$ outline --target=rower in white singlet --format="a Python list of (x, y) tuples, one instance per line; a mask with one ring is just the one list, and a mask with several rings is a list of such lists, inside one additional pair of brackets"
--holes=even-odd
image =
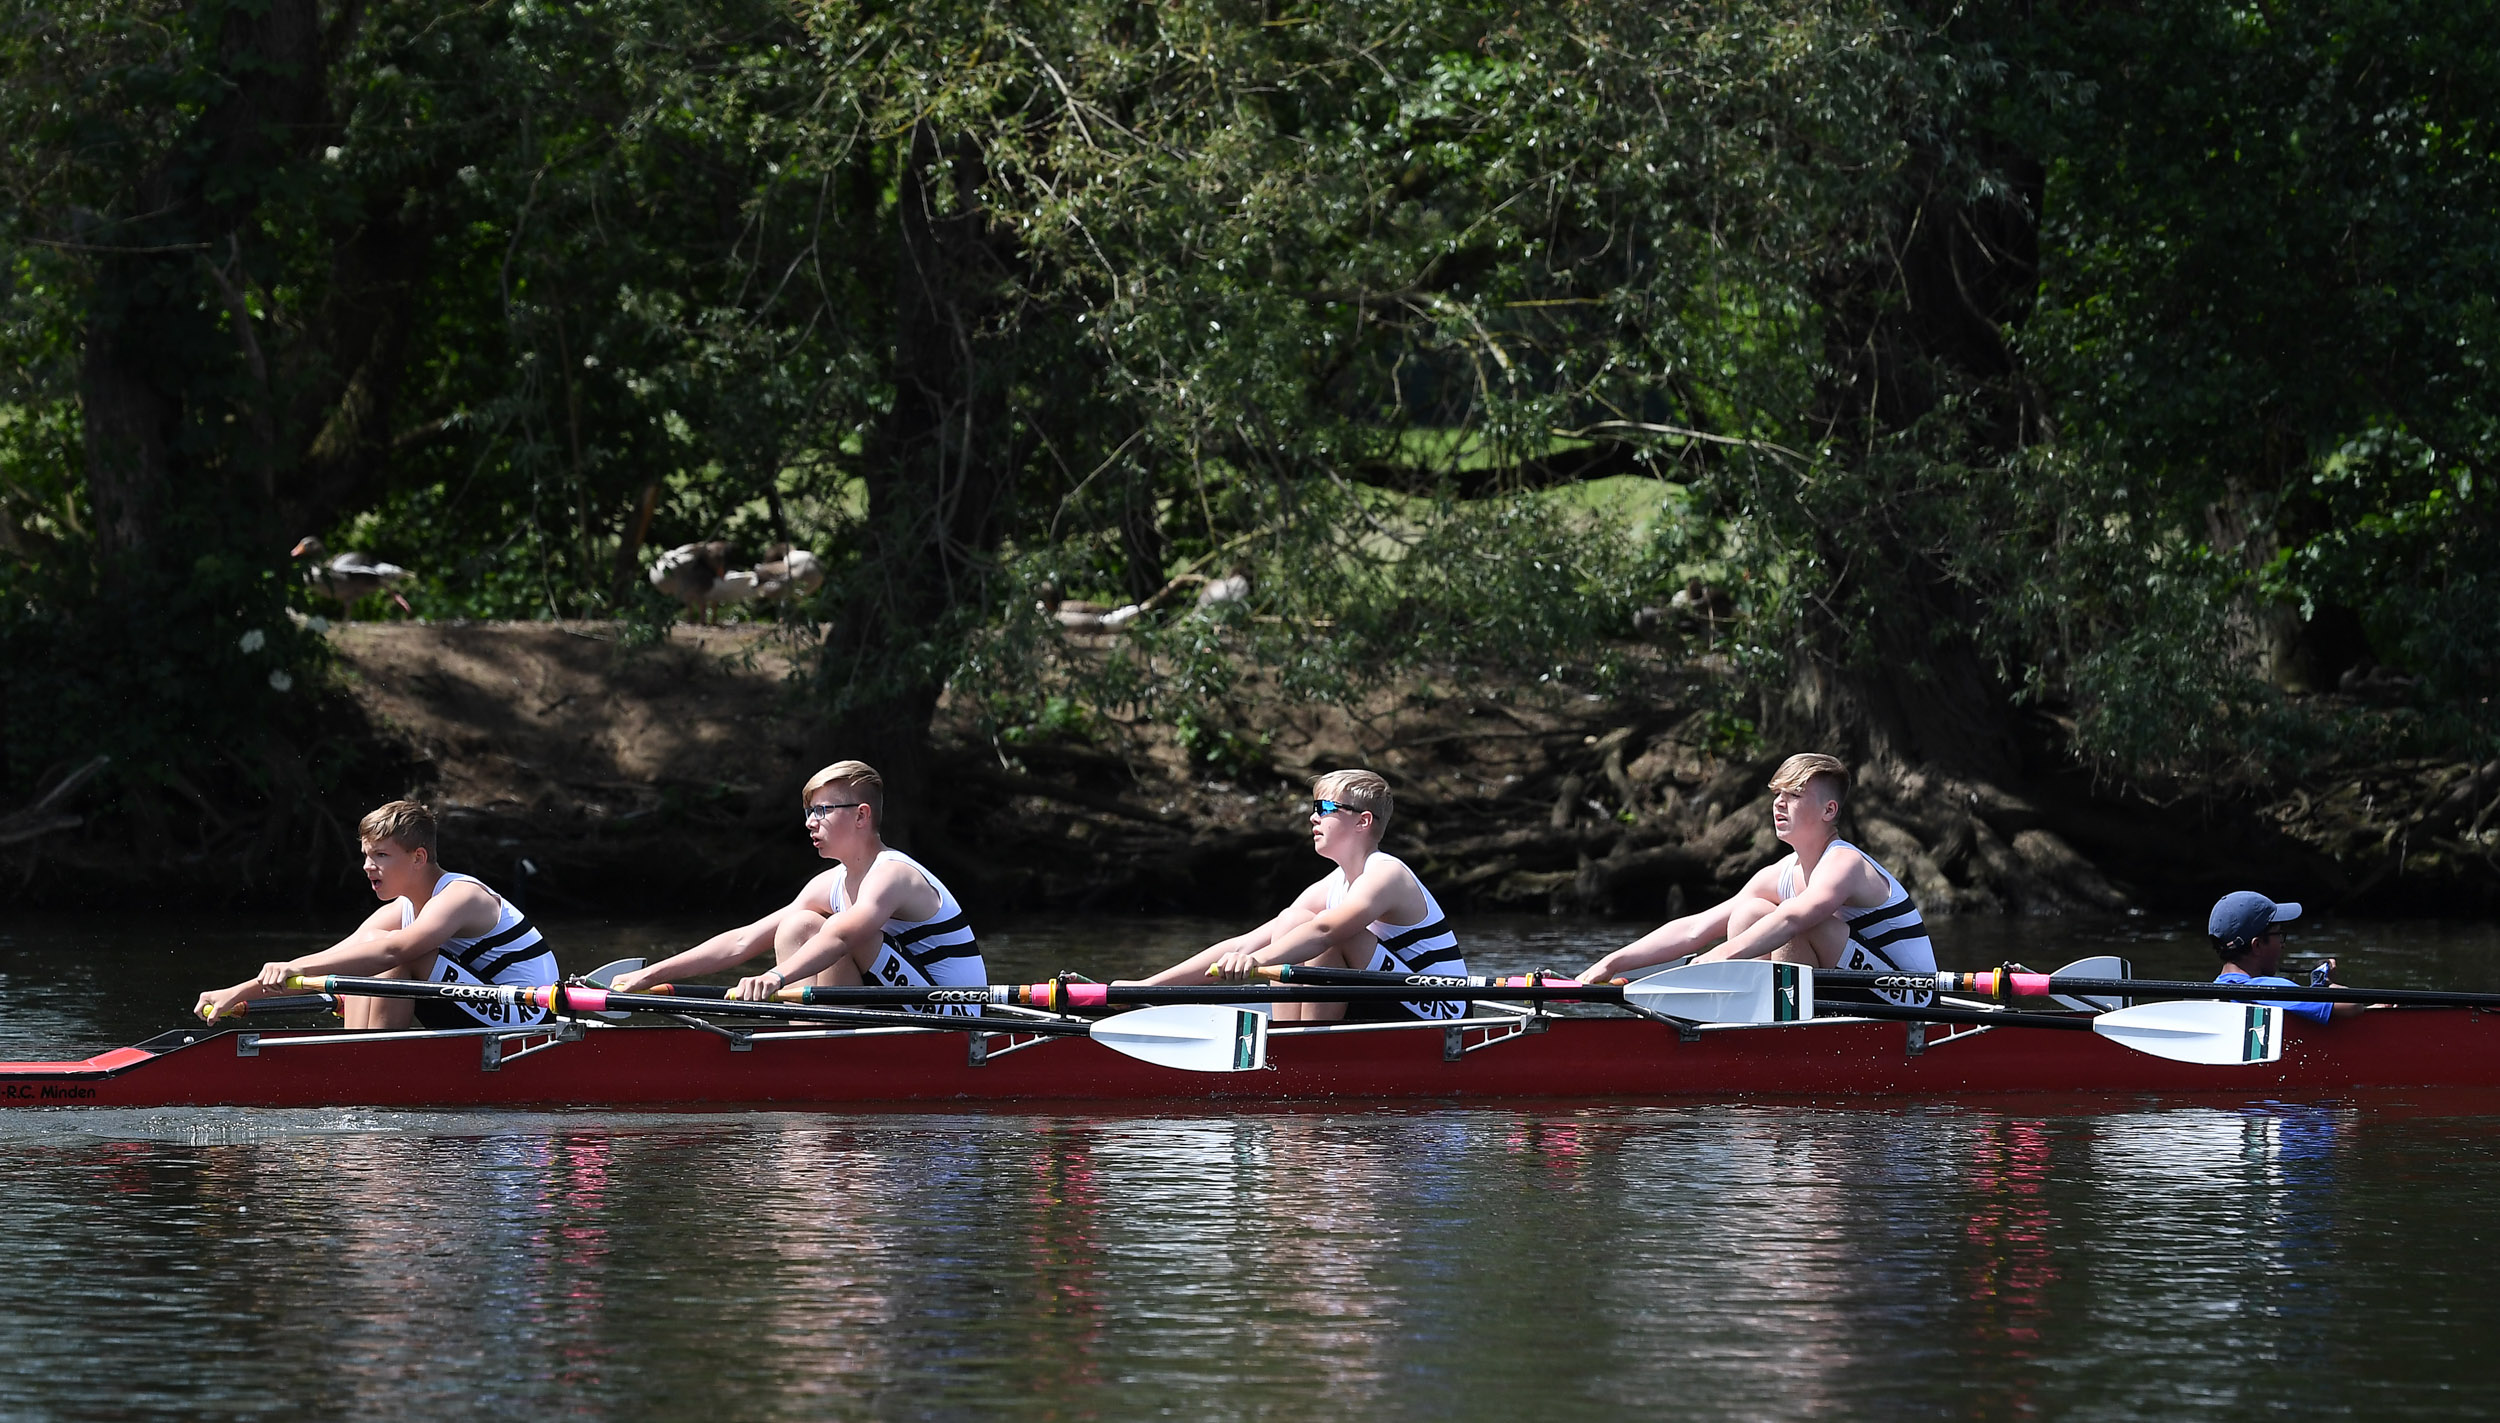
[[(740, 981), (732, 997), (763, 1000), (789, 986), (984, 986), (988, 972), (964, 910), (942, 881), (911, 856), (886, 847), (881, 838), (884, 784), (876, 770), (859, 761), (841, 761), (818, 771), (803, 787), (804, 824), (820, 857), (837, 862), (811, 879), (790, 903), (750, 925), (726, 931), (646, 968), (616, 977), (611, 985), (620, 992), (712, 973), (771, 951), (775, 967)], [(978, 1014), (976, 1005), (948, 1005), (942, 1012)]]
[[(1793, 853), (1753, 874), (1738, 893), (1713, 907), (1673, 920), (1583, 969), (1582, 978), (1599, 982), (1694, 953), (1706, 960), (1765, 957), (1828, 968), (1934, 974), (1933, 948), (1918, 909), (1896, 876), (1861, 849), (1838, 838), (1837, 824), (1848, 785), (1847, 768), (1830, 756), (1809, 752), (1787, 758), (1770, 780), (1773, 832)], [(1883, 998), (1907, 1007), (1932, 1002), (1932, 987), (1880, 991)], [(1868, 991), (1817, 986), (1817, 999), (1872, 1001)]]
[[(1931, 976), (1937, 971), (1933, 947), (1917, 905), (1895, 876), (1876, 859), (1844, 840), (1834, 839), (1830, 849), (1849, 849), (1863, 858), (1867, 868), (1881, 877), (1887, 892), (1884, 902), (1873, 906), (1845, 905), (1837, 911), (1848, 932), (1838, 969)], [(1795, 898), (1804, 888), (1796, 854), (1790, 854), (1777, 865), (1778, 895), (1782, 902)], [(1902, 1006), (1924, 1006), (1934, 1001), (1932, 988), (1865, 989), (1885, 1001)], [(1834, 1001), (1847, 1001), (1844, 989), (1817, 990)]]
[[(1256, 981), (1260, 968), (1277, 964), (1464, 975), (1467, 968), (1439, 905), (1404, 861), (1378, 851), (1394, 812), (1393, 796), (1385, 778), (1364, 769), (1331, 771), (1314, 782), (1309, 822), (1313, 850), (1337, 866), (1329, 876), (1308, 886), (1286, 909), (1258, 928), (1217, 943), (1149, 979), (1148, 984), (1204, 984), (1210, 976), (1234, 983)], [(1371, 1005), (1350, 1013), (1346, 1003), (1288, 1001), (1276, 1005), (1279, 1022), (1332, 1020), (1345, 1017), (1437, 1019), (1467, 1016), (1469, 1004), (1413, 1002)]]
[[(495, 899), (499, 912), (492, 928), (482, 935), (447, 938), (438, 949), (429, 977), (437, 983), (547, 985), (559, 981), (555, 956), (529, 918), (474, 876), (444, 871), (436, 880), (430, 893), (438, 897), (453, 883), (472, 885)], [(453, 1000), (420, 1000), (415, 1007), (415, 1022), (427, 1027), (525, 1026), (545, 1021), (549, 1015), (546, 1007)], [(402, 930), (413, 926), (418, 913), (412, 900), (405, 897), (396, 900)]]
[[(887, 919), (881, 928), (877, 953), (861, 975), (866, 983), (887, 986), (982, 986), (988, 983), (986, 965), (967, 918), (954, 896), (932, 872), (899, 850), (885, 849), (876, 854), (874, 863), (894, 862), (906, 867), (936, 893), (937, 907), (926, 919)], [(836, 915), (850, 908), (847, 865), (828, 871), (830, 903)], [(961, 1014), (976, 1013), (973, 1005), (948, 1005), (939, 1011)]]
[[(368, 814), (358, 825), (365, 874), (380, 904), (351, 936), (316, 954), (265, 964), (256, 979), (202, 994), (195, 1011), (209, 1022), (284, 989), (290, 977), (356, 976), (413, 979), (462, 984), (550, 985), (559, 981), (556, 961), (523, 913), (473, 876), (443, 872), (437, 861), (435, 816), (424, 804), (395, 800)], [(503, 1004), (346, 994), (338, 998), (341, 1015), (350, 1029), (399, 1030), (418, 1024), (439, 1028), (510, 1027), (543, 1022), (546, 1010)]]
[[(1463, 954), (1439, 904), (1403, 860), (1375, 850), (1363, 862), (1357, 876), (1371, 873), (1378, 862), (1385, 862), (1412, 880), (1425, 910), (1418, 922), (1404, 925), (1375, 919), (1365, 926), (1374, 941), (1369, 955), (1358, 966), (1378, 972), (1464, 976), (1468, 973)], [(1347, 1012), (1350, 1019), (1413, 1017), (1425, 1019), (1465, 1017), (1468, 1004), (1458, 1001), (1352, 1005)], [(1354, 882), (1340, 866), (1324, 880), (1326, 907), (1333, 909), (1342, 903)], [(1347, 956), (1351, 959), (1359, 955), (1359, 948)], [(1366, 1010), (1388, 1008), (1386, 1013)]]

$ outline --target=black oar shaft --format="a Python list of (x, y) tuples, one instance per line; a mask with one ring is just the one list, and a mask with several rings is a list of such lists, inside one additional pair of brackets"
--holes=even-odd
[[(411, 980), (331, 976), (310, 981), (330, 992), (372, 996), (533, 1005), (564, 1012), (639, 1011), (685, 1014), (699, 1005), (673, 996), (613, 992), (585, 987), (458, 984)], [(1091, 1026), (1083, 1022), (885, 1011), (722, 999), (699, 1002), (703, 1013), (846, 1026), (883, 1026), (979, 1032), (1011, 1032), (1077, 1036), (1089, 1034)]]
[(1817, 985), (1970, 993), (1999, 998), (2054, 995), (2199, 1000), (2233, 1002), (2332, 1002), (2460, 1007), (2500, 1007), (2500, 993), (2459, 992), (2301, 985), (2293, 986), (2082, 977), (1998, 971), (1892, 974), (1861, 971), (1817, 970)]
[(1394, 986), (1412, 989), (1436, 989), (1472, 992), (1476, 995), (1551, 1001), (1622, 1001), (1621, 984), (1583, 984), (1561, 975), (1539, 974), (1497, 976), (1467, 976), (1396, 973), (1298, 965), (1283, 965), (1276, 970), (1277, 981), (1297, 985)]
[(1817, 1018), (1866, 1018), (1893, 1021), (1965, 1024), (2091, 1031), (2092, 1016), (2083, 1014), (2068, 1015), (2031, 1013), (1996, 1009), (1964, 1009), (1947, 1006), (1926, 1007), (1817, 1001)]

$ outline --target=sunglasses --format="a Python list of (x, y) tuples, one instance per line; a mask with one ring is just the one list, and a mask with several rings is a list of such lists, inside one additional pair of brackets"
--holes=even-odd
[(1313, 817), (1322, 817), (1342, 811), (1351, 814), (1365, 813), (1363, 809), (1338, 801), (1326, 799), (1315, 799), (1311, 804)]
[(806, 808), (805, 817), (806, 823), (813, 824), (828, 817), (836, 811), (853, 808), (866, 803), (860, 802), (813, 804)]

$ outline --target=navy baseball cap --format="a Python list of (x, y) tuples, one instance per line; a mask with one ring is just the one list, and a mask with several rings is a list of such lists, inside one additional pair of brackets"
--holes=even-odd
[(2251, 942), (2268, 932), (2271, 927), (2298, 918), (2303, 909), (2299, 903), (2277, 903), (2260, 894), (2249, 891), (2238, 891), (2225, 896), (2216, 903), (2210, 914), (2208, 932), (2215, 939)]

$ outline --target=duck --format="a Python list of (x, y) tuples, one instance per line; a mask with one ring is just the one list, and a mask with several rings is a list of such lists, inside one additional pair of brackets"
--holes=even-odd
[(729, 545), (721, 540), (672, 547), (658, 557), (647, 572), (653, 587), (691, 608), (700, 609), (712, 601), (712, 591), (727, 571)]
[(1196, 605), (1199, 609), (1213, 610), (1231, 603), (1246, 602), (1251, 592), (1251, 586), (1247, 570), (1237, 566), (1221, 577), (1208, 579), (1197, 596)]
[(413, 611), (405, 598), (394, 589), (395, 584), (412, 576), (410, 570), (353, 550), (330, 556), (318, 536), (305, 536), (292, 548), (290, 557), (312, 561), (303, 573), (306, 584), (316, 593), (332, 599), (346, 607), (374, 594), (385, 594), (405, 612)]
[(823, 564), (811, 551), (778, 546), (752, 570), (759, 582), (758, 595), (767, 598), (792, 598), (817, 590), (826, 579)]
[(762, 580), (754, 570), (736, 570), (728, 567), (732, 547), (725, 541), (715, 540), (675, 547), (659, 556), (649, 571), (649, 581), (656, 588), (708, 618), (713, 608), (753, 600), (762, 590)]

